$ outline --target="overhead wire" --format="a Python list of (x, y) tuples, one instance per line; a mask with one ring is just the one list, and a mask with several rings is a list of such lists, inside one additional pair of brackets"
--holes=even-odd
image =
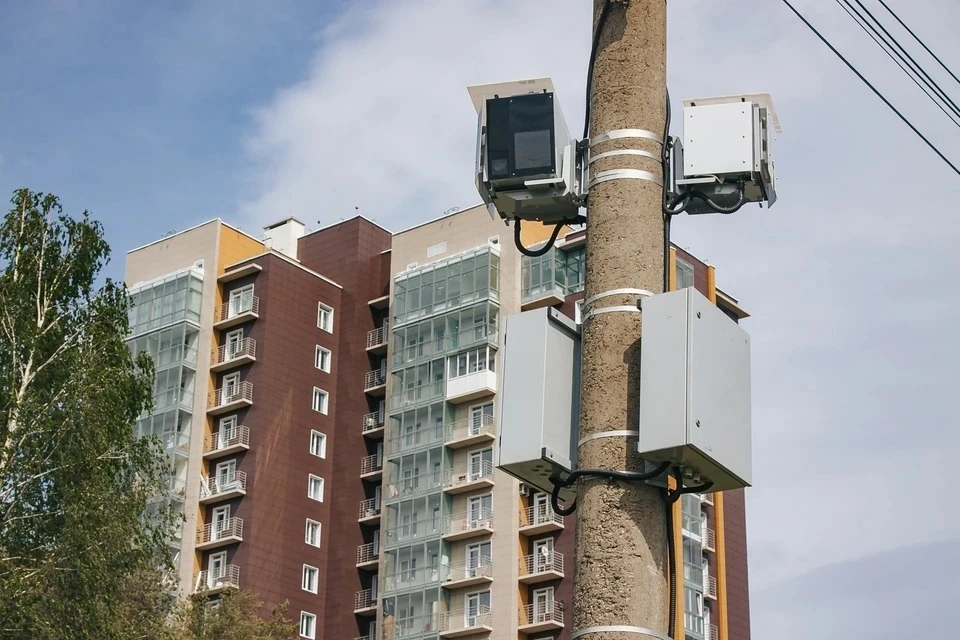
[(960, 79), (926, 44), (883, 0), (877, 0), (894, 18), (921, 46), (959, 85)]
[(781, 0), (804, 24), (826, 46), (889, 108), (946, 164), (960, 177), (960, 169), (943, 154), (939, 148), (935, 145), (880, 92), (865, 76), (816, 29), (788, 0)]
[[(861, 28), (865, 28), (883, 40), (885, 46), (880, 46), (886, 50), (887, 48), (910, 68), (909, 76), (918, 79), (938, 96), (935, 102), (942, 101), (956, 116), (960, 116), (960, 108), (953, 100), (886, 28), (860, 0), (854, 0), (859, 7), (859, 11), (854, 7), (850, 0), (841, 0), (845, 5), (857, 16), (853, 19), (859, 23), (862, 19)], [(924, 91), (929, 96), (929, 91)]]
[(926, 87), (888, 47), (881, 41), (880, 37), (865, 24), (865, 20), (850, 7), (844, 4), (845, 0), (834, 0), (884, 52), (931, 100), (953, 123), (960, 127), (960, 122), (955, 114), (950, 112), (931, 92), (930, 88)]

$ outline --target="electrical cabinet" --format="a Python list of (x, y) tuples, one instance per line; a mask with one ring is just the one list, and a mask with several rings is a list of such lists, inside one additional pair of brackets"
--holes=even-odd
[[(500, 393), (499, 449), (499, 468), (528, 484), (547, 492), (553, 490), (549, 477), (555, 471), (568, 473), (575, 468), (580, 405), (580, 339), (578, 327), (573, 321), (552, 308), (543, 308), (507, 317), (501, 351), (502, 385)], [(560, 495), (565, 500), (574, 496), (575, 487), (562, 490)]]
[(749, 486), (752, 478), (751, 446), (750, 337), (744, 330), (694, 288), (687, 289), (644, 298), (642, 304), (642, 350), (640, 384), (639, 452), (647, 461), (668, 461), (685, 468), (702, 481), (713, 481), (713, 492)]

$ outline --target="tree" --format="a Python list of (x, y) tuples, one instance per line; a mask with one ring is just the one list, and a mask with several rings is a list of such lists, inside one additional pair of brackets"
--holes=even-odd
[(286, 617), (288, 603), (284, 602), (273, 609), (269, 617), (262, 617), (263, 604), (255, 594), (241, 590), (230, 589), (223, 593), (217, 601), (209, 604), (207, 594), (200, 593), (192, 597), (181, 609), (176, 640), (293, 640), (298, 637), (298, 625)]
[(172, 524), (162, 501), (168, 466), (156, 440), (135, 438), (133, 424), (152, 401), (153, 369), (148, 356), (134, 358), (126, 344), (129, 302), (124, 287), (109, 280), (97, 288), (98, 275), (110, 257), (101, 226), (85, 213), (75, 219), (64, 214), (57, 197), (20, 189), (13, 194), (12, 207), (0, 226), (0, 636), (26, 638), (159, 638), (168, 632), (166, 621), (170, 606), (168, 535)]

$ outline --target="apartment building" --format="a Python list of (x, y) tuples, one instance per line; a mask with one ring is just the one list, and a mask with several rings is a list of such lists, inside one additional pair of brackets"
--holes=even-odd
[[(182, 531), (174, 541), (182, 592), (216, 593), (232, 585), (258, 593), (268, 607), (287, 599), (304, 638), (374, 640), (450, 638), (568, 639), (570, 633), (575, 518), (553, 514), (547, 497), (496, 469), (500, 330), (505, 316), (550, 304), (578, 321), (585, 274), (585, 234), (571, 231), (541, 258), (522, 257), (512, 244), (512, 231), (476, 206), (393, 234), (360, 216), (308, 234), (297, 219), (281, 220), (256, 238), (217, 219), (159, 240), (127, 254), (126, 280), (132, 295), (130, 347), (151, 352), (157, 363), (156, 406), (138, 422), (139, 433), (160, 435), (171, 457), (170, 502), (184, 514)], [(749, 640), (744, 509), (742, 491), (721, 496), (687, 497), (675, 507), (679, 603), (684, 605), (674, 638)], [(695, 286), (737, 320), (746, 315), (733, 299), (714, 289), (713, 269), (680, 249), (670, 252), (673, 287)], [(544, 241), (549, 230), (528, 225), (523, 240), (528, 246)]]

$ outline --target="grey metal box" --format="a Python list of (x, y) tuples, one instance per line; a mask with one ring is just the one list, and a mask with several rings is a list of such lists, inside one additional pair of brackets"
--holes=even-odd
[(647, 460), (672, 462), (698, 470), (702, 479), (714, 481), (713, 492), (749, 486), (752, 478), (751, 448), (750, 339), (746, 332), (694, 288), (644, 298), (642, 304), (642, 338), (639, 453)]
[[(552, 308), (543, 308), (506, 317), (501, 363), (503, 375), (500, 397), (499, 444), (499, 468), (526, 483), (548, 492), (553, 488), (548, 476), (555, 470), (570, 471), (575, 468), (579, 417), (580, 379), (580, 339), (578, 327), (575, 323)], [(564, 489), (560, 495), (565, 500), (574, 496), (573, 489)]]

